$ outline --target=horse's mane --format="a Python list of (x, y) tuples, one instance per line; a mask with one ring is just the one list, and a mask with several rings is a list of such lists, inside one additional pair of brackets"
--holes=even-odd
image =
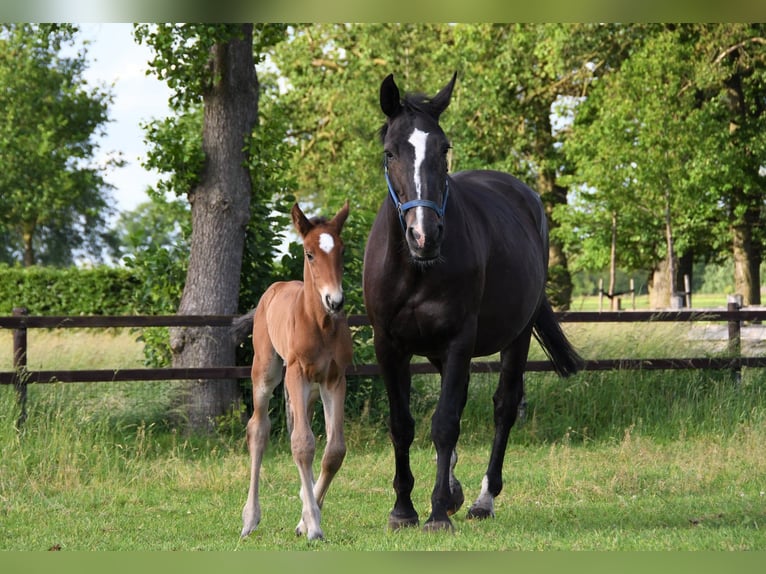
[[(431, 104), (431, 98), (425, 94), (417, 92), (418, 93), (407, 93), (400, 102), (405, 113), (425, 113), (433, 116), (436, 113)], [(386, 135), (388, 127), (388, 122), (385, 122), (379, 131), (379, 136), (382, 142)]]

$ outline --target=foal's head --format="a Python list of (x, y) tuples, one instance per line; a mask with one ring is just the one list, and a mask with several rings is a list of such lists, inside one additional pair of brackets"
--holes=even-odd
[(342, 283), (344, 246), (340, 234), (349, 212), (348, 200), (330, 221), (323, 218), (307, 218), (296, 202), (291, 213), (294, 226), (302, 238), (304, 247), (304, 284), (312, 284), (327, 314), (336, 314), (342, 310), (344, 302)]
[(437, 94), (431, 98), (418, 94), (400, 98), (400, 92), (391, 74), (382, 81), (380, 92), (380, 105), (388, 120), (381, 130), (389, 189), (399, 211), (406, 240), (411, 256), (417, 263), (428, 264), (438, 261), (444, 230), (444, 211), (449, 191), (447, 181), (447, 155), (450, 148), (449, 141), (439, 125), (439, 117), (449, 104), (457, 75)]

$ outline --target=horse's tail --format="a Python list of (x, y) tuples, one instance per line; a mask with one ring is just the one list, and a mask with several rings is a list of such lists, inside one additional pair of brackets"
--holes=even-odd
[(255, 309), (253, 309), (246, 314), (234, 319), (230, 328), (230, 336), (232, 341), (235, 346), (238, 346), (244, 342), (248, 335), (252, 333)]
[(584, 367), (585, 361), (577, 352), (571, 344), (562, 330), (547, 298), (544, 296), (539, 313), (534, 325), (533, 334), (550, 360), (556, 372), (563, 377), (567, 377), (579, 371)]

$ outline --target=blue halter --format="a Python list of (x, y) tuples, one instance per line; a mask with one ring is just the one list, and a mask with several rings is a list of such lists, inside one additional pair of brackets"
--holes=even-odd
[(389, 194), (397, 210), (403, 231), (407, 229), (404, 219), (406, 212), (415, 207), (424, 207), (434, 210), (439, 218), (443, 220), (449, 194), (449, 180), (445, 179), (445, 189), (443, 201), (441, 206), (431, 200), (417, 199), (402, 203), (394, 190), (389, 177), (387, 164), (385, 167), (385, 177), (388, 188)]

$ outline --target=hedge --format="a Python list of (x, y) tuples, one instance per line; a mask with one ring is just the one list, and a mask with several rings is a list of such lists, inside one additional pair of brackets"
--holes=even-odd
[(34, 267), (26, 268), (0, 266), (0, 315), (10, 315), (14, 307), (26, 307), (31, 315), (121, 315), (142, 314), (135, 293), (139, 290), (140, 282), (133, 270), (123, 268), (97, 267), (91, 269)]

